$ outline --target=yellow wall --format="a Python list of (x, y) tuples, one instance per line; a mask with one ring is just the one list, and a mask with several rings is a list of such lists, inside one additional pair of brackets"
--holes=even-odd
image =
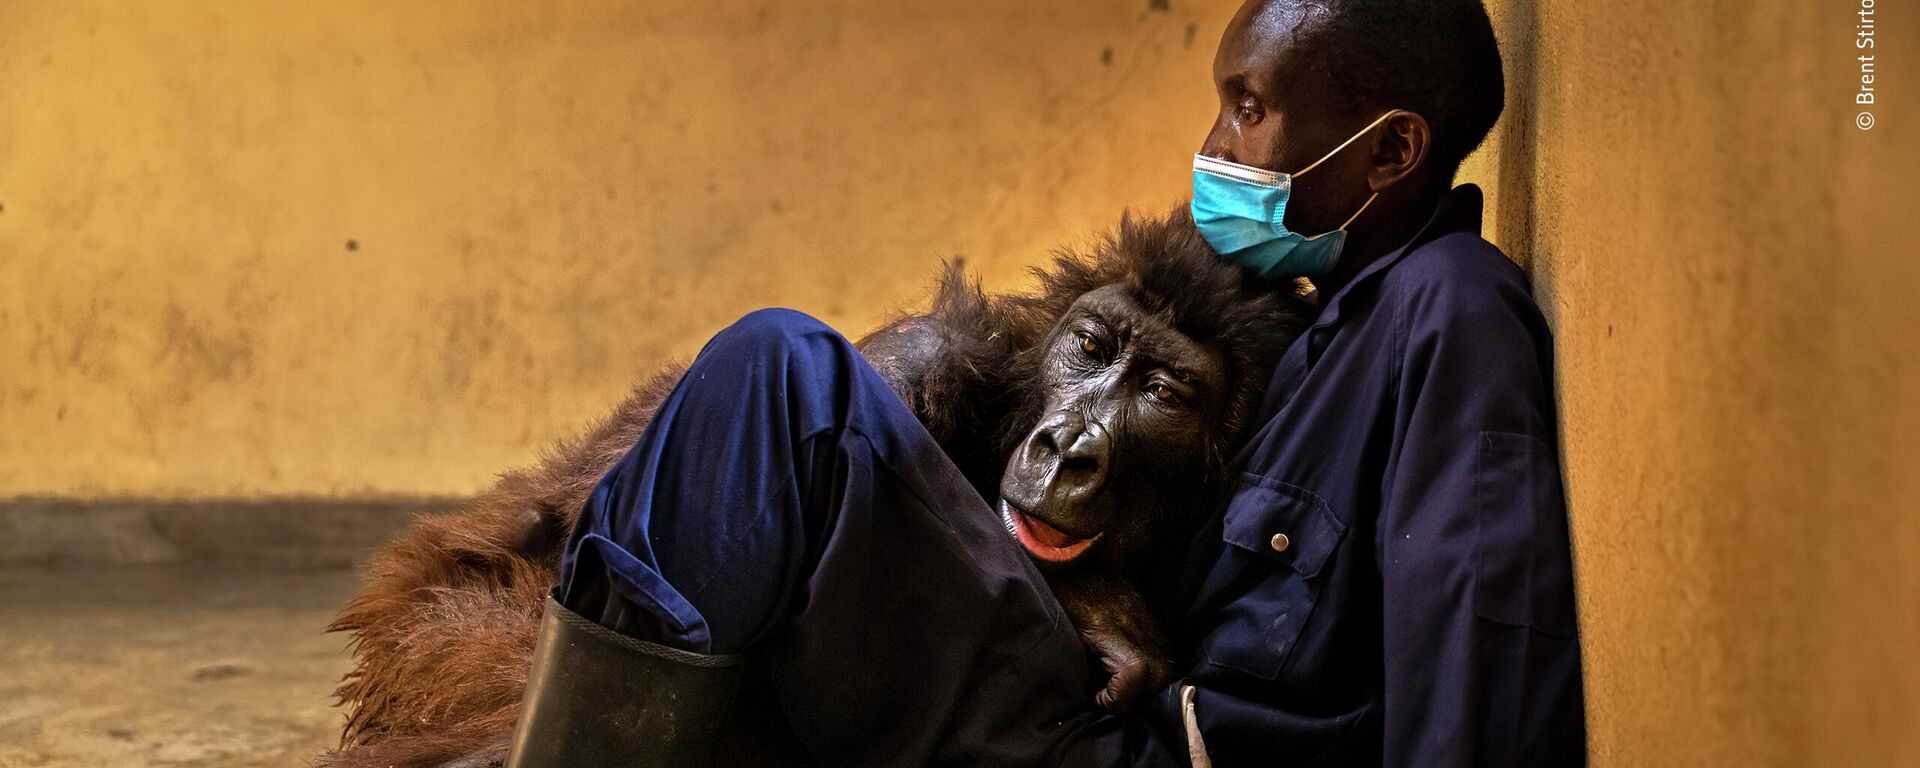
[[(612, 402), (631, 381), (749, 307), (785, 303), (856, 330), (916, 296), (939, 257), (962, 253), (1002, 285), (1051, 245), (1108, 224), (1121, 207), (1160, 208), (1185, 192), (1187, 159), (1209, 114), (1206, 62), (1234, 2), (1021, 2), (540, 3), (130, 4), (40, 1), (0, 5), (0, 497), (462, 494)], [(1853, 5), (1776, 0), (1737, 4), (1507, 0), (1494, 4), (1510, 71), (1509, 117), (1468, 175), (1491, 186), (1490, 235), (1530, 267), (1558, 333), (1566, 461), (1583, 611), (1593, 749), (1598, 765), (1893, 765), (1911, 758), (1920, 718), (1920, 444), (1920, 269), (1911, 253), (1920, 69), (1889, 64), (1873, 131), (1854, 129)], [(1912, 60), (1918, 23), (1887, 8), (1881, 48)]]
[(1180, 198), (1213, 101), (1206, 80), (1213, 45), (1233, 3), (1071, 2), (434, 2), (244, 3), (15, 0), (0, 5), (0, 495), (179, 497), (468, 493), (613, 403), (630, 383), (754, 306), (794, 305), (857, 334), (895, 307), (916, 301), (940, 258), (960, 254), (1002, 284), (1059, 242), (1110, 225), (1124, 206), (1159, 210)]
[(1558, 336), (1563, 432), (1582, 610), (1593, 752), (1598, 765), (1911, 766), (1920, 741), (1920, 435), (1920, 253), (1915, 232), (1920, 164), (1920, 21), (1904, 3), (1882, 3), (1880, 48), (1890, 58), (1872, 131), (1856, 129), (1855, 1), (1708, 3), (1512, 0), (1499, 9), (1513, 86), (1499, 165), (1502, 243), (1529, 262)]

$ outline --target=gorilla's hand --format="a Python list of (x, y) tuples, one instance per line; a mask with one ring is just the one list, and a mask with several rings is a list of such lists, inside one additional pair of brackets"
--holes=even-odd
[(1056, 594), (1089, 650), (1096, 655), (1109, 675), (1106, 686), (1094, 695), (1096, 704), (1110, 712), (1124, 713), (1143, 697), (1158, 691), (1171, 681), (1172, 668), (1164, 653), (1164, 645), (1147, 605), (1139, 593), (1114, 576), (1088, 574), (1059, 578), (1052, 581)]

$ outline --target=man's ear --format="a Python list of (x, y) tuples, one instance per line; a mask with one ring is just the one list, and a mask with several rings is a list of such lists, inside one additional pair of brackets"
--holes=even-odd
[(1428, 121), (1419, 114), (1404, 110), (1394, 110), (1375, 132), (1371, 160), (1373, 168), (1368, 178), (1372, 192), (1381, 193), (1407, 179), (1417, 176), (1426, 166), (1431, 146), (1431, 130)]

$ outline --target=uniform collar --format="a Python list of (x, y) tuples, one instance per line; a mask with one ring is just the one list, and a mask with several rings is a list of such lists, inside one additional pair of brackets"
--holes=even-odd
[(1478, 235), (1481, 231), (1484, 196), (1479, 187), (1473, 184), (1464, 184), (1453, 188), (1443, 195), (1430, 217), (1420, 230), (1404, 244), (1365, 267), (1335, 293), (1322, 302), (1324, 306), (1312, 328), (1316, 330), (1336, 324), (1340, 319), (1343, 300), (1422, 245), (1448, 234), (1468, 232)]
[[(1403, 245), (1370, 264), (1332, 296), (1323, 302), (1323, 308), (1313, 326), (1290, 344), (1275, 367), (1256, 423), (1266, 424), (1289, 402), (1321, 353), (1331, 341), (1331, 328), (1342, 320), (1343, 306), (1352, 302), (1348, 296), (1377, 280), (1378, 275), (1421, 246), (1447, 234), (1480, 231), (1483, 194), (1474, 185), (1461, 185), (1444, 194), (1428, 220), (1418, 232)], [(1244, 462), (1261, 442), (1256, 438), (1246, 444), (1237, 460)]]

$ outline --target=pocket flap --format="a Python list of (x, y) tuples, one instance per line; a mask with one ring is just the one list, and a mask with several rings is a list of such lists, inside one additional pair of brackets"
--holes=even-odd
[(1223, 521), (1223, 538), (1227, 542), (1257, 555), (1282, 562), (1303, 576), (1312, 577), (1317, 575), (1344, 535), (1346, 528), (1320, 497), (1302, 488), (1248, 473), (1244, 475), (1241, 486), (1229, 503)]

